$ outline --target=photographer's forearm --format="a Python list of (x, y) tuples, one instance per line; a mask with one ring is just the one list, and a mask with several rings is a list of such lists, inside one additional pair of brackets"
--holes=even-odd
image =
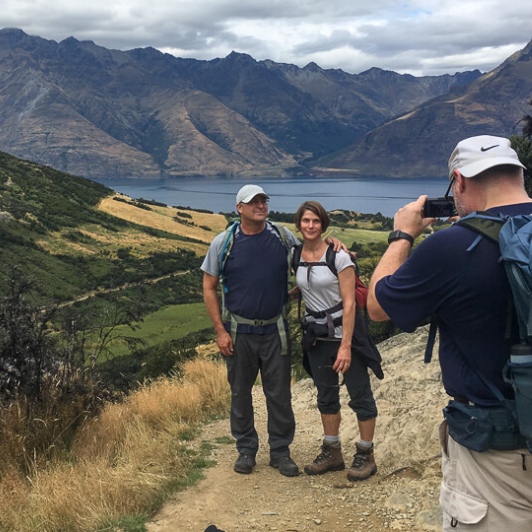
[(384, 321), (390, 319), (378, 302), (375, 296), (375, 285), (383, 278), (394, 273), (407, 259), (410, 251), (411, 245), (408, 240), (401, 239), (391, 243), (379, 262), (372, 275), (368, 289), (368, 296), (367, 307), (370, 318), (374, 321)]
[(396, 235), (397, 240), (390, 241), (393, 234), (391, 232), (389, 239), (390, 245), (382, 257), (373, 274), (368, 289), (368, 312), (372, 320), (377, 321), (383, 321), (389, 319), (386, 313), (378, 302), (375, 296), (375, 286), (382, 278), (394, 274), (397, 269), (407, 260), (411, 247), (415, 239), (422, 234), (429, 225), (435, 221), (433, 218), (423, 218), (423, 207), (428, 196), (422, 195), (417, 200), (406, 205), (398, 210), (394, 218), (394, 233), (400, 232), (404, 234)]

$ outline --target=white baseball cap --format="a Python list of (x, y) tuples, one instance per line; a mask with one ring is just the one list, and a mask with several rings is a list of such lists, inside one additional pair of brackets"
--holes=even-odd
[(236, 204), (243, 203), (249, 203), (255, 196), (260, 195), (264, 196), (269, 200), (269, 196), (264, 192), (263, 188), (257, 185), (249, 184), (243, 186), (238, 192), (236, 196)]
[(512, 149), (509, 139), (505, 138), (486, 135), (482, 135), (465, 139), (458, 143), (451, 155), (448, 163), (450, 179), (454, 171), (458, 169), (463, 176), (467, 178), (471, 178), (484, 171), (495, 166), (504, 165), (511, 165), (520, 167), (526, 169), (526, 167), (520, 162), (516, 152)]

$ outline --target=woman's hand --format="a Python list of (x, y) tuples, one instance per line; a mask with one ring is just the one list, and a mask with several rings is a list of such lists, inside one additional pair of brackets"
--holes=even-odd
[(347, 346), (342, 343), (341, 344), (338, 351), (336, 360), (333, 366), (333, 370), (337, 372), (344, 373), (349, 369), (351, 362), (351, 346)]

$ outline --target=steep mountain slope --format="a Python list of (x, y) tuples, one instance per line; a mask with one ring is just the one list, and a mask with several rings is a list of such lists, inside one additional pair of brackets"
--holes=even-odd
[(232, 53), (224, 59), (205, 61), (177, 58), (148, 47), (125, 52), (105, 49), (89, 41), (81, 42), (71, 37), (59, 43), (28, 35), (18, 29), (2, 29), (0, 35), (0, 150), (86, 177), (145, 177), (191, 175), (280, 175), (308, 173), (308, 161), (346, 147), (380, 124), (424, 102), (474, 80), (480, 75), (479, 71), (448, 76), (418, 78), (372, 69), (359, 75), (351, 75), (339, 70), (323, 70), (313, 63), (303, 68), (266, 61), (257, 61), (245, 54)]
[(494, 70), (485, 74), (465, 87), (451, 89), (449, 93), (426, 103), (368, 133), (365, 137), (339, 153), (320, 161), (321, 172), (342, 170), (351, 174), (422, 177), (446, 175), (447, 160), (457, 142), (466, 137), (481, 134), (489, 134), (507, 136), (520, 133), (519, 122), (525, 114), (529, 114), (532, 91), (532, 41), (521, 51), (515, 54)]
[[(142, 282), (191, 270), (199, 276), (198, 257), (203, 255), (214, 234), (210, 229), (202, 227), (201, 213), (189, 213), (173, 208), (141, 203), (115, 196), (112, 190), (91, 180), (62, 173), (51, 168), (20, 160), (0, 151), (0, 298), (9, 293), (11, 287), (10, 280), (28, 278), (34, 283), (34, 295), (40, 303), (59, 303), (78, 298), (82, 295)], [(195, 287), (188, 289), (189, 293), (199, 294), (199, 277), (191, 282), (192, 274), (170, 287), (169, 291), (195, 283)], [(226, 225), (221, 216), (220, 229)]]

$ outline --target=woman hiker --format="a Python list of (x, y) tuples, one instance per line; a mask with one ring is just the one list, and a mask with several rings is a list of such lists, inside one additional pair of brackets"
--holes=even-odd
[(295, 224), (303, 239), (299, 262), (295, 266), (297, 287), (305, 304), (304, 330), (303, 341), (312, 376), (318, 392), (317, 405), (321, 415), (324, 436), (321, 450), (313, 462), (304, 467), (305, 474), (314, 475), (345, 469), (339, 433), (341, 420), (340, 387), (339, 379), (341, 373), (350, 397), (349, 406), (357, 416), (360, 439), (356, 444), (354, 460), (347, 473), (348, 481), (366, 480), (377, 471), (373, 453), (373, 439), (376, 421), (377, 409), (370, 384), (368, 368), (362, 357), (352, 351), (352, 340), (355, 318), (355, 266), (347, 252), (341, 251), (333, 254), (337, 275), (327, 266), (326, 257), (328, 245), (321, 237), (331, 223), (328, 214), (319, 202), (307, 201), (300, 206), (295, 216)]

